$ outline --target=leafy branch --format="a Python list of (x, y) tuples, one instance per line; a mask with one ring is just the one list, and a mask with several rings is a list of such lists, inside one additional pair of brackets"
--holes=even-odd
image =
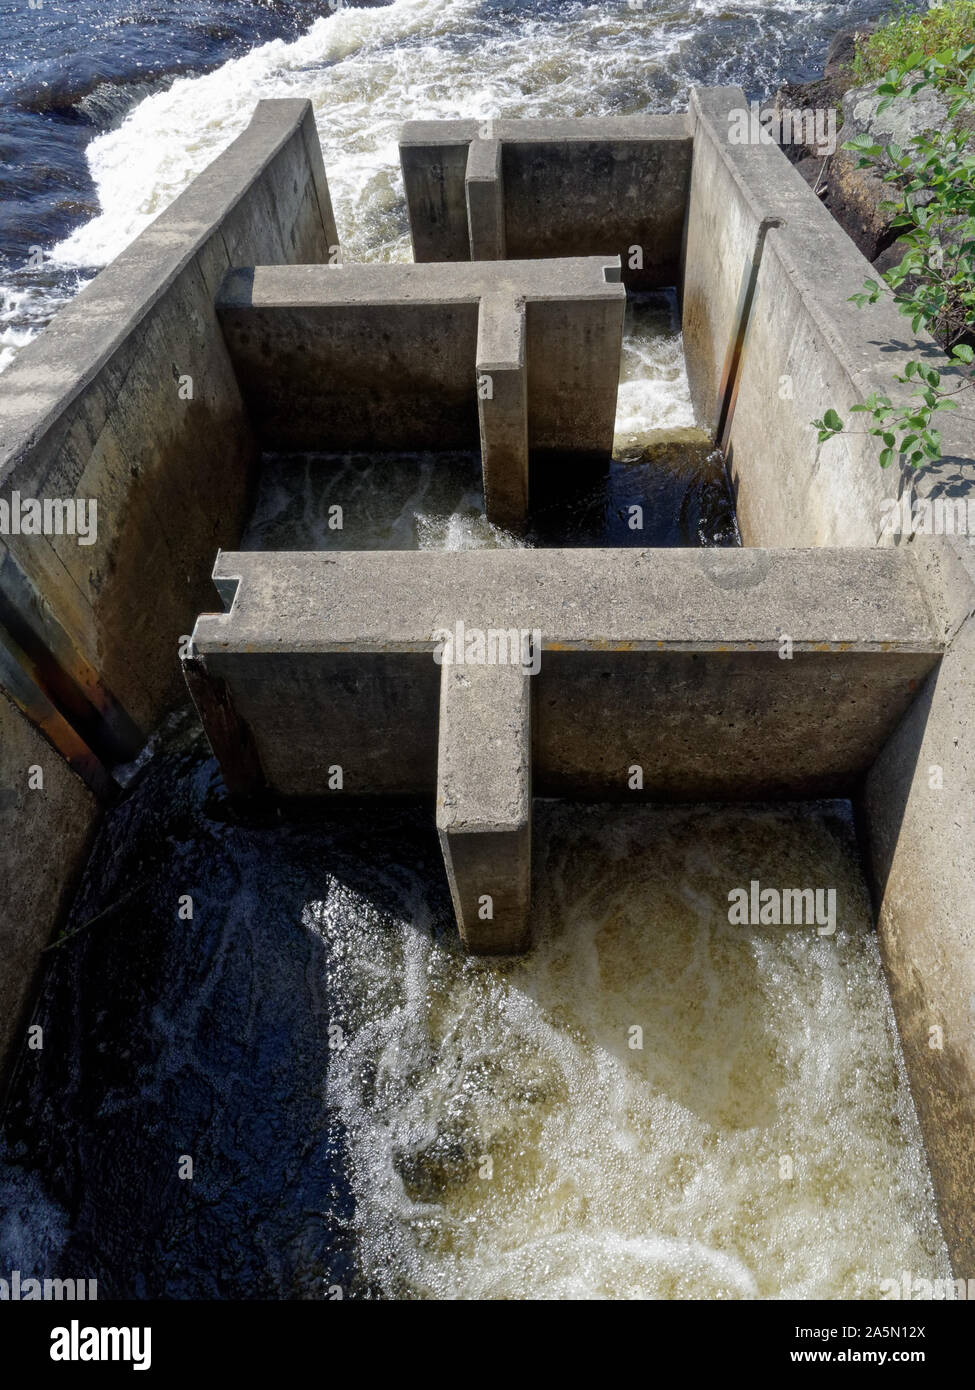
[[(878, 116), (894, 101), (934, 86), (948, 103), (948, 128), (912, 137), (906, 150), (894, 142), (882, 146), (863, 133), (842, 146), (859, 155), (857, 168), (869, 168), (898, 195), (880, 205), (894, 213), (890, 226), (898, 230), (904, 251), (901, 261), (883, 276), (899, 311), (910, 319), (914, 334), (924, 329), (946, 349), (950, 365), (943, 373), (915, 359), (894, 380), (913, 389), (895, 402), (878, 392), (850, 410), (870, 417), (864, 431), (849, 430), (833, 407), (814, 423), (820, 444), (842, 433), (865, 433), (880, 441), (880, 466), (887, 467), (897, 458), (917, 468), (942, 458), (941, 432), (934, 426), (937, 412), (958, 409), (960, 404), (975, 404), (975, 378), (971, 370), (975, 356), (975, 155), (971, 152), (969, 132), (955, 123), (962, 112), (975, 112), (975, 44), (926, 57), (918, 50), (888, 71), (876, 90), (881, 97)], [(884, 292), (881, 283), (868, 278), (862, 292), (849, 297), (859, 307), (875, 304)]]

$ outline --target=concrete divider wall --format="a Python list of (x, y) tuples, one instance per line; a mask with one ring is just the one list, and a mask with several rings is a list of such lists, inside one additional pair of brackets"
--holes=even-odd
[(479, 124), (471, 120), (452, 121), (411, 121), (404, 124), (399, 141), (400, 164), (404, 182), (414, 261), (418, 263), (433, 262), (463, 262), (471, 259), (465, 180), (470, 145), (478, 136)]
[[(262, 101), (246, 131), (25, 349), (0, 380), (0, 498), (95, 500), (94, 544), (79, 545), (77, 534), (0, 535), (0, 827), (3, 837), (3, 925), (0, 929), (0, 1065), (12, 1040), (40, 958), (78, 874), (97, 812), (96, 799), (114, 790), (105, 766), (132, 755), (181, 688), (177, 642), (207, 600), (214, 550), (240, 536), (258, 452), (214, 311), (213, 299), (227, 268), (240, 262), (326, 260), (337, 239), (310, 102)], [(30, 767), (43, 769), (44, 790), (27, 790)]]
[[(662, 116), (633, 116), (593, 119), (406, 122), (399, 141), (415, 260), (520, 259), (608, 254), (621, 256), (624, 282), (635, 289), (671, 285), (678, 281), (691, 149), (690, 131), (685, 114)], [(499, 152), (497, 177), (492, 179), (495, 146)]]
[(241, 261), (325, 260), (336, 237), (310, 104), (302, 101), (261, 102), (248, 129), (27, 347), (0, 381), (0, 496), (96, 499), (97, 541), (80, 547), (75, 536), (6, 536), (0, 543), (4, 598), (15, 605), (9, 617), (17, 644), (57, 669), (100, 717), (102, 750), (109, 759), (131, 752), (179, 690), (176, 642), (203, 601), (214, 550), (239, 535), (257, 450), (212, 305), (227, 267)]
[(487, 518), (496, 525), (521, 528), (527, 519), (530, 455), (550, 452), (607, 463), (613, 442), (625, 297), (615, 256), (531, 262), (323, 267), (255, 267), (228, 274), (218, 298), (218, 314), (252, 421), (263, 444), (271, 449), (406, 451), (481, 447)]
[(78, 776), (8, 698), (0, 690), (0, 879), (4, 901), (0, 913), (0, 1100), (12, 1058), (12, 1048), (21, 1031), (40, 954), (58, 924), (82, 867), (97, 816), (97, 801)]
[[(221, 324), (257, 436), (266, 448), (319, 450), (475, 447), (479, 436), (474, 365), (479, 301), (473, 296), (462, 302), (424, 300), (396, 302), (392, 286), (381, 272), (394, 267), (299, 268), (297, 278), (261, 266), (229, 275), (217, 299)], [(337, 291), (364, 278), (376, 278), (387, 290), (370, 304), (352, 295), (339, 301)]]
[[(641, 794), (675, 799), (846, 794), (870, 765), (942, 650), (912, 556), (898, 552), (496, 550), (483, 552), (224, 553), (215, 572), (222, 586), (236, 585), (229, 614), (200, 616), (193, 633), (195, 681), (208, 678), (250, 732), (248, 740), (217, 735), (215, 753), (232, 766), (242, 743), (253, 744), (265, 787), (280, 798), (329, 795), (327, 767), (342, 766), (345, 794), (430, 793), (434, 785), (440, 669), (432, 657), (442, 630), (537, 632), (541, 667), (534, 678), (534, 773), (538, 794), (600, 799), (628, 798), (631, 764), (643, 766)], [(779, 657), (783, 631), (793, 640), (792, 659)], [(821, 721), (825, 702), (831, 710), (828, 730)]]
[[(243, 797), (302, 798), (437, 793), (437, 824), (459, 927), (468, 949), (490, 953), (523, 950), (529, 940), (532, 777), (538, 793), (599, 800), (832, 795), (848, 792), (868, 767), (942, 650), (913, 556), (881, 550), (820, 552), (500, 550), (483, 552), (249, 553), (220, 555), (213, 577), (230, 611), (197, 619), (186, 679), (231, 792)], [(832, 718), (824, 731), (821, 711), (828, 700)]]
[(529, 444), (534, 448), (610, 453), (612, 442), (625, 295), (613, 257), (579, 257), (553, 262), (476, 263), (464, 265), (370, 265), (335, 267), (255, 267), (228, 275), (217, 300), (220, 320), (259, 437), (270, 448), (395, 450), (476, 447), (478, 440), (478, 320), (524, 305), (527, 342)]

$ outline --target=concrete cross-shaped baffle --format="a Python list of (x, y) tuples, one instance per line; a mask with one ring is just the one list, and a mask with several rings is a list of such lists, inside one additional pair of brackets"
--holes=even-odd
[(554, 454), (571, 461), (607, 463), (612, 451), (625, 298), (618, 257), (602, 256), (544, 261), (443, 265), (263, 266), (235, 270), (226, 277), (217, 299), (217, 312), (252, 423), (266, 448), (335, 451), (359, 449), (374, 452), (481, 449), (486, 511), (491, 523), (518, 531), (524, 527), (528, 508), (530, 458)]
[(229, 611), (198, 618), (185, 675), (231, 793), (277, 800), (386, 795), (436, 797), (437, 822), (462, 938), (472, 952), (514, 952), (529, 944), (531, 795), (590, 800), (719, 800), (776, 797), (848, 796), (875, 759), (943, 650), (913, 554), (898, 550), (502, 550), (449, 552), (221, 553), (213, 577)]
[(402, 127), (399, 146), (415, 262), (447, 262), (620, 254), (624, 282), (635, 290), (680, 284), (685, 215), (692, 165), (693, 119), (684, 112), (665, 115), (587, 118), (408, 121)]

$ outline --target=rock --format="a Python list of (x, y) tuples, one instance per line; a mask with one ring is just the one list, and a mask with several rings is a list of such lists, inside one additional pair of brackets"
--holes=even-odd
[[(893, 211), (881, 205), (896, 196), (895, 191), (870, 170), (857, 168), (859, 155), (840, 148), (833, 157), (829, 173), (829, 207), (865, 256), (873, 263), (895, 240), (890, 227)], [(923, 91), (910, 99), (896, 100), (880, 115), (876, 114), (882, 98), (876, 95), (874, 83), (868, 86), (850, 88), (842, 99), (842, 142), (865, 133), (877, 144), (884, 145), (892, 141), (905, 148), (914, 137), (928, 131), (941, 128), (947, 122), (947, 105), (934, 91)]]
[(877, 21), (868, 21), (857, 25), (844, 28), (836, 33), (831, 42), (825, 59), (824, 74), (827, 78), (840, 78), (849, 76), (852, 82), (852, 67), (858, 38), (867, 36), (877, 28)]

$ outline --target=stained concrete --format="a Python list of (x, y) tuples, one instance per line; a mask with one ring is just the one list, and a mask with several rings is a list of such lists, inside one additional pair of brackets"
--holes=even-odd
[(98, 503), (98, 541), (82, 548), (72, 536), (6, 536), (0, 543), (0, 565), (17, 578), (5, 587), (38, 654), (43, 652), (102, 719), (105, 756), (132, 753), (179, 690), (177, 642), (201, 604), (214, 550), (239, 536), (258, 450), (215, 318), (212, 299), (227, 268), (242, 261), (326, 260), (336, 236), (310, 102), (287, 100), (260, 103), (247, 130), (83, 292), (60, 310), (52, 327), (23, 349), (0, 381), (0, 488), (26, 497), (95, 498)]
[[(227, 267), (245, 261), (326, 260), (337, 239), (310, 102), (286, 100), (260, 103), (247, 130), (29, 345), (0, 379), (0, 487), (5, 497), (96, 499), (97, 541), (81, 547), (74, 536), (12, 535), (0, 538), (0, 764), (2, 771), (4, 921), (0, 934), (0, 1063), (12, 1039), (40, 957), (72, 890), (95, 814), (95, 800), (112, 795), (111, 765), (134, 755), (163, 712), (182, 692), (177, 643), (207, 599), (213, 553), (240, 537), (259, 451), (213, 311), (213, 298)], [(44, 768), (45, 791), (26, 792), (26, 765)]]
[(441, 667), (436, 820), (459, 930), (467, 949), (478, 954), (518, 953), (528, 947), (530, 936), (531, 858), (531, 675), (518, 665), (445, 665)]
[[(224, 591), (236, 590), (228, 615), (201, 615), (193, 634), (194, 658), (209, 681), (218, 682), (250, 735), (268, 788), (279, 798), (326, 795), (323, 767), (340, 764), (347, 794), (430, 793), (433, 787), (436, 705), (439, 697), (438, 634), (462, 621), (468, 630), (540, 632), (541, 670), (532, 679), (535, 700), (534, 769), (537, 794), (627, 800), (632, 763), (644, 769), (638, 795), (680, 799), (847, 794), (875, 757), (943, 649), (912, 557), (898, 552), (500, 550), (483, 552), (222, 554), (215, 572)], [(792, 659), (780, 658), (783, 635), (792, 642)]]
[[(682, 328), (689, 381), (698, 415), (726, 450), (743, 542), (755, 546), (867, 545), (893, 543), (884, 533), (884, 502), (917, 481), (911, 469), (878, 467), (878, 447), (849, 408), (877, 390), (893, 398), (910, 395), (893, 381), (912, 357), (946, 367), (944, 355), (926, 334), (915, 335), (886, 292), (878, 304), (862, 310), (849, 301), (876, 274), (777, 145), (732, 144), (733, 114), (748, 109), (744, 93), (735, 87), (693, 91), (694, 155), (682, 297)], [(970, 424), (945, 411), (938, 418), (947, 462), (924, 472), (919, 490), (924, 493), (957, 487), (959, 465), (975, 468), (975, 441)], [(812, 422), (832, 405), (853, 431), (820, 445)]]
[(975, 1143), (975, 871), (975, 742), (971, 728), (975, 702), (975, 620), (968, 620), (950, 646), (937, 672), (928, 677), (917, 699), (880, 754), (867, 778), (862, 810), (878, 908), (878, 934), (936, 1192), (941, 1223), (956, 1276), (975, 1279)]
[(690, 128), (686, 116), (632, 116), (573, 120), (409, 121), (400, 135), (400, 153), (415, 261), (462, 261), (471, 258), (541, 258), (604, 254), (620, 255), (626, 284), (642, 289), (674, 284), (678, 280), (691, 154)]
[[(730, 145), (728, 113), (746, 105), (743, 93), (727, 89), (693, 94), (695, 145), (684, 289), (684, 342), (694, 397), (704, 419), (723, 435), (745, 544), (765, 546), (899, 546), (915, 556), (947, 654), (879, 750), (856, 800), (878, 908), (878, 933), (953, 1268), (959, 1277), (975, 1278), (975, 1161), (970, 1141), (975, 1115), (975, 947), (971, 926), (975, 808), (975, 747), (970, 724), (975, 702), (975, 670), (971, 616), (975, 611), (975, 553), (968, 536), (899, 537), (888, 531), (886, 503), (908, 491), (921, 498), (975, 498), (975, 440), (970, 423), (948, 411), (938, 416), (946, 459), (918, 474), (897, 466), (879, 468), (877, 443), (862, 434), (850, 407), (876, 391), (898, 398), (894, 378), (915, 357), (943, 370), (945, 357), (927, 336), (914, 334), (888, 294), (864, 310), (849, 301), (876, 273), (776, 147)], [(811, 420), (833, 406), (855, 431), (819, 445)]]
[[(0, 879), (3, 885), (3, 909), (0, 913), (0, 1099), (13, 1057), (12, 1048), (21, 1034), (39, 960), (68, 903), (84, 861), (99, 809), (95, 798), (60, 755), (0, 691)], [(58, 1047), (58, 1039), (46, 1036), (44, 1045)]]
[(221, 323), (253, 422), (264, 444), (274, 448), (367, 448), (371, 450), (469, 447), (478, 440), (476, 363), (479, 331), (484, 342), (495, 336), (494, 316), (524, 309), (529, 386), (528, 403), (531, 447), (610, 453), (612, 442), (625, 294), (613, 257), (577, 257), (554, 262), (467, 263), (462, 265), (260, 266), (230, 273), (216, 301)]

